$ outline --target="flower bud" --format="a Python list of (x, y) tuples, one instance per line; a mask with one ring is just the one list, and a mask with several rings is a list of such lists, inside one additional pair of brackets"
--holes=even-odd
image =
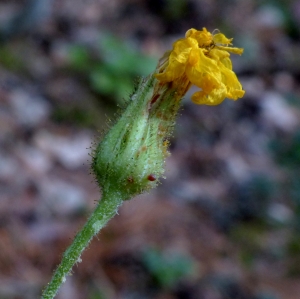
[(157, 185), (164, 172), (164, 167), (165, 159), (168, 154), (168, 140), (172, 131), (179, 106), (181, 96), (178, 97), (176, 90), (170, 87), (169, 84), (161, 84), (153, 75), (140, 81), (135, 94), (131, 97), (127, 107), (116, 123), (100, 143), (95, 151), (93, 159), (92, 168), (98, 182), (105, 193), (106, 187), (121, 193), (124, 199), (128, 199), (135, 195), (151, 189)]
[(168, 153), (168, 140), (172, 131), (181, 99), (192, 85), (196, 85), (200, 90), (193, 94), (192, 101), (197, 104), (215, 105), (219, 104), (226, 98), (236, 100), (244, 95), (241, 84), (233, 71), (229, 53), (242, 54), (243, 49), (230, 47), (232, 40), (220, 33), (212, 34), (203, 27), (202, 31), (191, 29), (186, 33), (186, 37), (175, 42), (172, 51), (166, 52), (159, 62), (154, 74), (145, 79), (141, 80), (135, 92), (130, 99), (127, 108), (96, 149), (93, 156), (92, 169), (104, 193), (108, 190), (118, 192), (122, 198), (127, 199), (155, 187), (163, 174), (165, 159)]

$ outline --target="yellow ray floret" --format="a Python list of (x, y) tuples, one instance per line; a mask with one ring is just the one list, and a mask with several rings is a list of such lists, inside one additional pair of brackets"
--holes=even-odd
[(187, 80), (192, 84), (200, 88), (200, 91), (196, 92), (192, 95), (192, 101), (197, 104), (215, 105), (219, 104), (226, 98), (236, 100), (244, 95), (244, 91), (236, 75), (232, 70), (232, 65), (230, 57), (230, 53), (242, 55), (243, 48), (238, 48), (230, 47), (232, 40), (227, 38), (224, 34), (220, 33), (212, 34), (204, 28), (200, 31), (195, 29), (191, 29), (186, 32), (185, 38), (177, 40), (173, 45), (173, 49), (168, 54), (167, 60), (158, 68), (158, 72), (155, 77), (163, 83), (172, 82), (175, 88), (180, 88), (179, 84), (182, 84), (183, 80)]

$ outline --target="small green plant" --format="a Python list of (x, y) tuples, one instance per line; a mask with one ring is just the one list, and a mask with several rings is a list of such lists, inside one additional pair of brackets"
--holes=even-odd
[(96, 92), (102, 95), (115, 97), (119, 101), (124, 100), (124, 95), (127, 95), (133, 88), (133, 82), (136, 77), (148, 75), (155, 67), (156, 59), (143, 54), (134, 49), (134, 47), (119, 40), (111, 35), (106, 34), (101, 37), (94, 50), (81, 45), (75, 45), (70, 48), (70, 66), (74, 69), (86, 76), (88, 82), (91, 88)]
[(189, 257), (181, 254), (177, 254), (173, 253), (169, 254), (153, 249), (149, 249), (144, 252), (143, 257), (143, 261), (146, 268), (152, 276), (156, 283), (162, 288), (169, 289), (176, 285), (179, 281), (193, 274), (195, 269), (195, 264), (193, 260)]
[(16, 55), (18, 54), (13, 53), (12, 49), (10, 49), (9, 45), (2, 45), (0, 48), (0, 65), (4, 67), (9, 70), (16, 71), (21, 71), (25, 69), (24, 64), (22, 60)]
[(300, 131), (298, 131), (292, 135), (288, 140), (276, 139), (275, 139), (271, 142), (270, 147), (274, 154), (276, 161), (281, 165), (285, 167), (287, 167), (293, 170), (293, 169), (297, 168), (300, 163)]

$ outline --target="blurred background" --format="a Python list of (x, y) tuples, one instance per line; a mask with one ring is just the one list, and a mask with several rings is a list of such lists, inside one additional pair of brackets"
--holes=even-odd
[(118, 214), (90, 245), (60, 291), (57, 299), (299, 299), (300, 289), (300, 76), (300, 0), (275, 0), (84, 0), (0, 0), (0, 299), (26, 299), (39, 298), (43, 286), (47, 284), (64, 251), (90, 214), (100, 197), (100, 191), (90, 173), (91, 148), (130, 93), (137, 77), (146, 75), (153, 71), (159, 57), (190, 28), (220, 30), (228, 37), (234, 37), (234, 46), (246, 49), (241, 57), (232, 56), (234, 68), (246, 91), (245, 97), (235, 102), (227, 100), (217, 107), (195, 106), (190, 100), (190, 93), (185, 97), (171, 144), (171, 155), (167, 161), (166, 180), (155, 190), (124, 203)]

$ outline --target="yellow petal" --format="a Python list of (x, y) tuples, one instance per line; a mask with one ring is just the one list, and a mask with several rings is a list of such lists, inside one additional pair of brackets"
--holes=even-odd
[(192, 28), (188, 30), (185, 35), (186, 39), (187, 38), (192, 36), (197, 32), (199, 31), (193, 28)]
[(230, 57), (230, 55), (227, 51), (221, 50), (220, 51), (219, 47), (216, 47), (209, 51), (208, 56), (215, 60), (220, 60), (225, 58)]
[(218, 34), (213, 35), (213, 41), (217, 44), (229, 45), (233, 39), (232, 38), (230, 39), (226, 38), (226, 36), (225, 35), (221, 33), (216, 33)]
[(226, 57), (220, 60), (220, 62), (227, 68), (231, 70), (232, 70), (232, 63), (230, 58), (228, 57)]
[(243, 53), (244, 49), (242, 48), (230, 47), (218, 46), (218, 49), (223, 50), (236, 54), (241, 55)]
[(242, 86), (237, 77), (235, 73), (231, 70), (226, 67), (221, 63), (219, 63), (219, 67), (222, 74), (222, 83), (226, 86), (227, 92), (226, 98), (227, 97), (234, 100), (235, 100), (243, 96), (245, 92), (242, 90)]
[[(217, 64), (214, 60), (209, 58), (204, 55), (204, 50), (202, 49), (198, 49), (199, 59), (196, 65), (191, 67), (192, 66), (187, 66), (186, 73), (188, 78), (191, 82), (193, 84), (201, 88), (205, 88), (205, 86), (208, 86), (208, 90), (210, 90), (212, 85), (213, 86), (217, 86), (219, 81), (221, 80), (220, 72), (219, 72)], [(203, 91), (206, 92), (206, 90)]]
[(163, 82), (169, 82), (173, 81), (183, 75), (185, 71), (186, 65), (178, 62), (179, 61), (173, 60), (171, 62), (164, 71), (164, 72), (156, 74), (155, 73), (155, 77), (159, 80)]
[(226, 96), (231, 99), (236, 100), (243, 97), (245, 93), (245, 91), (243, 90), (234, 90), (236, 91), (232, 91), (229, 96)]
[(205, 29), (207, 28), (203, 28), (203, 30), (201, 31), (193, 29), (188, 30), (186, 33), (186, 37), (189, 37), (195, 39), (198, 43), (199, 47), (203, 47), (207, 46), (211, 44), (213, 39), (212, 34)]
[[(169, 57), (168, 65), (162, 73), (156, 74), (156, 78), (161, 81), (165, 82), (169, 82), (173, 81), (183, 75), (185, 71), (190, 55), (191, 50), (198, 50), (198, 44), (196, 40), (191, 38), (186, 38), (178, 40), (174, 43), (173, 48)], [(197, 56), (196, 58), (195, 56), (193, 62), (196, 63)]]
[(221, 103), (225, 99), (226, 95), (226, 88), (224, 85), (220, 85), (218, 89), (214, 89), (209, 95), (205, 95), (202, 91), (194, 93), (192, 96), (192, 100), (195, 104), (204, 105), (217, 105)]
[(174, 43), (173, 50), (170, 57), (176, 57), (176, 59), (178, 62), (185, 63), (187, 62), (189, 56), (192, 49), (198, 49), (198, 45), (196, 40), (191, 38), (187, 38), (185, 39), (181, 39)]
[(190, 53), (188, 61), (189, 65), (193, 66), (197, 64), (200, 58), (199, 53), (198, 48), (196, 49), (192, 49)]

